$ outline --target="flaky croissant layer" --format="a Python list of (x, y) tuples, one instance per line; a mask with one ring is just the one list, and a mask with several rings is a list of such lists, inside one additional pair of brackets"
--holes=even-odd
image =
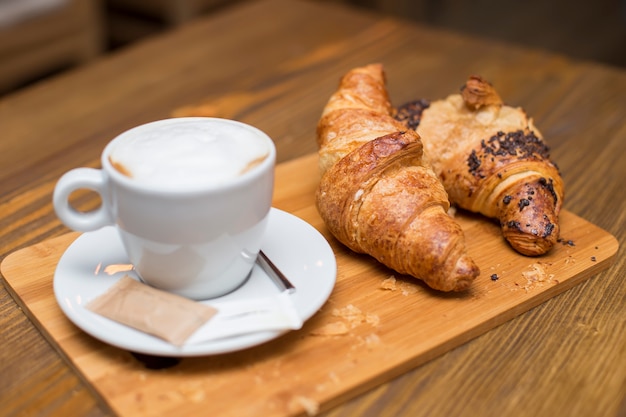
[(505, 105), (491, 85), (480, 77), (470, 77), (460, 94), (453, 94), (445, 99), (427, 103), (423, 100), (401, 106), (398, 110), (396, 117), (408, 126), (415, 128), (422, 138), (425, 149), (453, 204), (465, 209), (499, 220), (503, 235), (515, 250), (525, 255), (542, 255), (553, 247), (559, 236), (558, 216), (562, 205), (563, 195), (563, 183), (557, 167), (550, 159), (549, 150), (537, 128), (523, 110)]
[(323, 173), (316, 196), (317, 209), (329, 230), (339, 241), (355, 252), (368, 254), (395, 271), (422, 279), (430, 287), (443, 291), (465, 291), (479, 274), (479, 269), (467, 254), (462, 230), (447, 213), (449, 206), (448, 197), (440, 181), (425, 157), (419, 135), (394, 119), (391, 114), (393, 110), (387, 96), (384, 73), (381, 65), (375, 64), (352, 70), (343, 77), (338, 88), (325, 107), (317, 129), (321, 169)]

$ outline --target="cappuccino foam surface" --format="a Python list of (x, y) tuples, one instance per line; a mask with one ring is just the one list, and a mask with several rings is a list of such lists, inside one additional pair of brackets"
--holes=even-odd
[(145, 128), (141, 126), (125, 133), (125, 139), (116, 143), (109, 155), (110, 162), (122, 173), (143, 184), (165, 187), (188, 187), (217, 184), (226, 182), (242, 174), (252, 166), (269, 155), (269, 145), (259, 133), (240, 125), (223, 123), (218, 124), (204, 122), (190, 121), (182, 123), (166, 124)]

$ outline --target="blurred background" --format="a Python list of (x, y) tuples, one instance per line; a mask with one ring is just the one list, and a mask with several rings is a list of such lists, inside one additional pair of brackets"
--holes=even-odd
[[(181, 25), (193, 19), (201, 18), (249, 0), (0, 0), (0, 95), (8, 94), (66, 70), (85, 64), (96, 58)], [(626, 0), (358, 0), (306, 0), (338, 3), (432, 26), (542, 49), (611, 66), (626, 67)]]

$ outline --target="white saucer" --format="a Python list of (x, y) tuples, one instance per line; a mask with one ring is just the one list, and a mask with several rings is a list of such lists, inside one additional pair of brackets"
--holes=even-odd
[[(129, 351), (153, 355), (174, 357), (210, 355), (236, 351), (264, 343), (281, 335), (286, 331), (265, 331), (192, 345), (177, 347), (160, 339), (107, 319), (86, 309), (85, 304), (103, 293), (125, 274), (137, 278), (134, 272), (118, 272), (112, 275), (104, 272), (105, 266), (129, 264), (115, 227), (106, 227), (97, 231), (84, 233), (71, 244), (62, 256), (56, 268), (53, 285), (55, 296), (62, 310), (71, 321), (85, 332), (102, 341)], [(334, 254), (325, 238), (313, 227), (301, 219), (283, 211), (273, 208), (270, 213), (267, 236), (262, 248), (267, 255), (296, 287), (296, 292), (290, 295), (298, 313), (303, 321), (307, 320), (326, 302), (334, 287), (336, 276), (336, 263)], [(211, 301), (256, 297), (278, 293), (279, 289), (256, 264), (251, 275), (244, 285), (229, 294)]]

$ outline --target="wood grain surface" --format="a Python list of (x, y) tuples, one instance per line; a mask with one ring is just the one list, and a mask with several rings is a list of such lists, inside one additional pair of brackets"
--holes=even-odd
[[(614, 235), (620, 243), (614, 266), (512, 320), (440, 356), (322, 414), (326, 416), (447, 416), (451, 415), (512, 416), (617, 416), (626, 414), (626, 337), (624, 244), (626, 240), (626, 195), (624, 190), (626, 141), (626, 74), (623, 70), (507, 44), (440, 31), (331, 4), (289, 0), (266, 0), (247, 3), (118, 52), (92, 64), (0, 99), (0, 257), (67, 233), (52, 211), (51, 193), (55, 180), (64, 172), (79, 165), (96, 166), (104, 144), (127, 128), (167, 116), (182, 106), (204, 103), (218, 116), (235, 118), (260, 127), (277, 141), (279, 163), (315, 152), (314, 128), (324, 105), (340, 78), (350, 67), (381, 61), (386, 67), (391, 97), (398, 104), (417, 97), (436, 99), (456, 91), (469, 74), (481, 74), (495, 85), (506, 102), (524, 107), (545, 135), (563, 175), (566, 188), (565, 209)], [(8, 292), (0, 289), (0, 401), (5, 415), (59, 415), (94, 416), (115, 414), (40, 333)], [(77, 206), (85, 208), (98, 203), (90, 194), (76, 196)]]
[(449, 294), (432, 291), (413, 278), (399, 275), (383, 267), (371, 258), (355, 254), (343, 247), (329, 235), (315, 208), (314, 198), (318, 174), (317, 155), (313, 154), (277, 167), (274, 206), (291, 212), (315, 227), (330, 241), (337, 261), (337, 283), (327, 303), (302, 328), (263, 345), (239, 352), (210, 357), (186, 358), (172, 366), (152, 371), (130, 353), (95, 341), (67, 320), (57, 304), (52, 287), (56, 265), (63, 252), (77, 237), (76, 232), (61, 236), (12, 253), (0, 265), (2, 273), (22, 307), (55, 346), (59, 347), (68, 360), (119, 416), (202, 415), (284, 417), (318, 412), (412, 369), (416, 366), (444, 353), (568, 289), (610, 266), (618, 249), (618, 241), (605, 231), (566, 211), (560, 217), (562, 242), (546, 256), (534, 258), (519, 255), (506, 244), (497, 225), (483, 217), (457, 212), (456, 216), (467, 237), (468, 251), (482, 271), (470, 292)]

